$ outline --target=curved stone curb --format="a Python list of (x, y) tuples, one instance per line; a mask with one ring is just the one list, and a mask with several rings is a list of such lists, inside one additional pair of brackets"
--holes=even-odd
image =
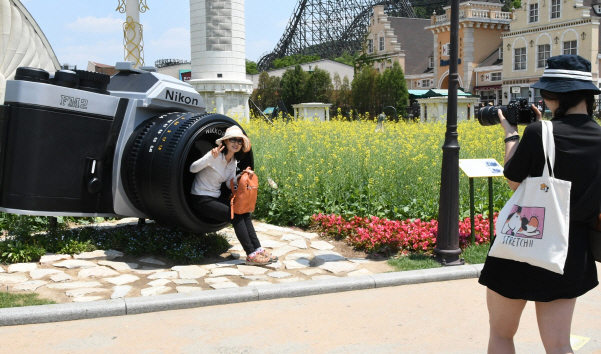
[(410, 271), (405, 271), (350, 277), (307, 281), (292, 283), (283, 283), (268, 285), (205, 291), (99, 301), (91, 302), (33, 306), (14, 308), (0, 309), (0, 326), (6, 326), (54, 322), (145, 313), (255, 301), (315, 295), (347, 291), (360, 290), (441, 281), (475, 278), (480, 276), (483, 265), (479, 264)]

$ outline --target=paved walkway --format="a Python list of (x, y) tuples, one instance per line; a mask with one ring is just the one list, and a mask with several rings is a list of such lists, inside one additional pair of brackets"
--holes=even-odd
[[(485, 353), (488, 335), (488, 321), (485, 300), (485, 288), (478, 284), (476, 279), (461, 280), (411, 285), (293, 298), (223, 305), (200, 308), (66, 322), (6, 327), (0, 327), (0, 353), (248, 353), (459, 353)], [(578, 300), (572, 331), (576, 353), (601, 353), (601, 288), (598, 287)], [(537, 330), (533, 303), (526, 307), (516, 339), (517, 353), (544, 353)]]
[[(279, 283), (362, 275), (392, 271), (385, 261), (373, 261), (362, 258), (347, 258), (341, 255), (332, 242), (320, 240), (316, 234), (255, 222), (255, 227), (262, 245), (281, 259), (277, 263), (263, 267), (244, 265), (245, 254), (231, 227), (221, 231), (233, 246), (229, 251), (228, 261), (201, 265), (181, 265), (167, 264), (165, 259), (161, 260), (149, 257), (136, 258), (123, 261), (123, 253), (112, 250), (83, 253), (72, 257), (68, 255), (49, 255), (42, 257), (39, 263), (23, 263), (0, 267), (0, 285), (2, 291), (39, 293), (41, 297), (51, 299), (59, 303), (92, 301), (175, 293), (179, 293), (247, 286), (257, 286)], [(119, 224), (137, 224), (137, 219), (123, 219)], [(100, 224), (96, 227), (115, 227), (115, 224)]]

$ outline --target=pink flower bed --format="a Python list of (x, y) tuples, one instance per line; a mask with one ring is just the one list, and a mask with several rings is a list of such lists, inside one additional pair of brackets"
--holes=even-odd
[[(375, 216), (362, 218), (356, 216), (348, 221), (338, 215), (325, 215), (320, 213), (313, 215), (311, 221), (314, 228), (323, 235), (332, 237), (345, 239), (348, 244), (356, 248), (369, 252), (402, 253), (415, 252), (431, 254), (436, 246), (436, 238), (438, 230), (437, 220), (423, 221), (419, 219), (401, 221), (375, 217)], [(475, 243), (480, 244), (490, 242), (489, 221), (480, 214), (475, 217)], [(470, 244), (471, 223), (469, 217), (459, 222), (459, 235), (460, 247), (464, 248)], [(496, 222), (497, 213), (493, 217)]]

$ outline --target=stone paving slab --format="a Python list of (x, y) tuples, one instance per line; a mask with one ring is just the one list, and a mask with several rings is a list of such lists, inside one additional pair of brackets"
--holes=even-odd
[(7, 268), (8, 273), (27, 272), (37, 269), (37, 264), (35, 263), (15, 263), (17, 264), (12, 264)]
[[(308, 282), (317, 277), (329, 278), (354, 277), (372, 273), (372, 264), (380, 265), (376, 272), (386, 271), (391, 268), (382, 267), (383, 262), (374, 262), (360, 258), (346, 260), (330, 242), (317, 239), (317, 234), (259, 223), (254, 223), (263, 247), (273, 249), (272, 253), (280, 258), (276, 263), (263, 266), (245, 266), (245, 254), (240, 245), (232, 228), (222, 230), (231, 244), (231, 258), (235, 255), (241, 259), (226, 259), (220, 262), (200, 265), (176, 265), (158, 257), (122, 258), (122, 254), (113, 250), (89, 252), (74, 256), (46, 254), (39, 263), (29, 263), (0, 266), (0, 284), (8, 286), (11, 292), (34, 291), (62, 302), (79, 301), (103, 301), (108, 298), (117, 299), (150, 298), (172, 294), (189, 295), (197, 291), (215, 292), (230, 288), (263, 287), (269, 284)], [(335, 266), (327, 263), (345, 262)], [(8, 274), (9, 266), (13, 272)]]

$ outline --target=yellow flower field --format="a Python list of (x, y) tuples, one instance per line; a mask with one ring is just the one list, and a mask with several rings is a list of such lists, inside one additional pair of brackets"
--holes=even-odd
[[(446, 127), (444, 123), (424, 123), (386, 122), (384, 132), (375, 132), (376, 122), (348, 122), (334, 121), (322, 123), (316, 122), (294, 121), (289, 122), (277, 121), (272, 125), (258, 119), (242, 125), (253, 142), (255, 168), (261, 180), (259, 199), (255, 214), (272, 222), (283, 224), (306, 225), (311, 215), (318, 212), (339, 214), (346, 217), (374, 215), (391, 219), (419, 218), (428, 220), (437, 217), (442, 156), (442, 147)], [(460, 158), (493, 158), (503, 163), (503, 136), (500, 127), (482, 127), (477, 122), (469, 121), (458, 124), (460, 151)], [(486, 179), (476, 179), (476, 212), (487, 211), (488, 195)], [(495, 210), (499, 209), (511, 194), (503, 178), (495, 178)], [(468, 179), (462, 173), (460, 205), (462, 216), (469, 215), (469, 202)], [(278, 189), (271, 188), (267, 182), (269, 177), (278, 184)]]

